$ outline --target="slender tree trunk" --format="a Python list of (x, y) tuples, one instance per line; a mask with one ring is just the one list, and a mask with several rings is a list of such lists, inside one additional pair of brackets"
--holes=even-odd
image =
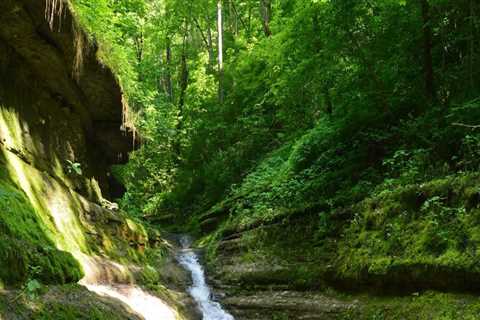
[(226, 20), (228, 21), (229, 31), (234, 34), (236, 34), (235, 23), (235, 16), (233, 10), (232, 4), (232, 0), (226, 0), (228, 3), (228, 13), (226, 16)]
[(239, 20), (237, 12), (233, 1), (231, 1), (232, 12), (234, 19), (234, 34), (237, 35), (238, 35), (239, 31)]
[(213, 69), (214, 61), (214, 54), (211, 36), (211, 30), (209, 24), (207, 27), (207, 34), (205, 35), (198, 20), (194, 18), (195, 19), (193, 19), (200, 33), (202, 39), (207, 50), (209, 56), (209, 60), (208, 71), (210, 71)]
[(352, 56), (358, 56), (361, 62), (367, 69), (370, 74), (371, 79), (377, 88), (376, 95), (383, 110), (384, 114), (389, 115), (390, 113), (390, 106), (388, 101), (387, 94), (384, 83), (377, 73), (374, 62), (367, 58), (367, 55), (363, 51), (362, 47), (355, 36), (352, 32), (348, 32), (352, 45), (349, 49), (351, 52)]
[(218, 75), (219, 83), (218, 92), (219, 102), (223, 104), (224, 98), (224, 72), (223, 49), (223, 17), (222, 0), (218, 0), (217, 5), (217, 17), (218, 39)]
[(210, 25), (209, 24), (207, 31), (207, 35), (208, 49), (209, 59), (210, 69), (214, 69), (213, 68), (215, 61), (215, 57), (214, 50), (213, 46), (212, 33)]
[(264, 32), (267, 37), (270, 37), (272, 34), (270, 27), (271, 11), (271, 0), (260, 0), (260, 6), (262, 18)]
[[(239, 20), (241, 25), (247, 33), (249, 31), (247, 26), (244, 21), (240, 13), (237, 9), (234, 2), (232, 2), (232, 4), (234, 12), (236, 19), (237, 25)], [(238, 25), (237, 27), (237, 34), (238, 32)]]
[(474, 79), (473, 72), (474, 64), (475, 56), (474, 58), (475, 48), (475, 20), (474, 5), (473, 0), (469, 0), (470, 20), (470, 48), (469, 57), (470, 55), (469, 64), (469, 75), (470, 89), (474, 90)]
[(137, 59), (137, 62), (140, 63), (143, 61), (144, 45), (144, 36), (142, 31), (139, 35), (134, 38), (136, 55)]
[(187, 63), (187, 58), (185, 48), (182, 53), (181, 60), (180, 82), (180, 91), (179, 102), (178, 104), (180, 113), (183, 113), (183, 109), (185, 102), (185, 97), (186, 91), (188, 87), (188, 83), (189, 73)]
[(213, 71), (215, 60), (214, 48), (213, 41), (211, 25), (211, 17), (207, 7), (207, 13), (206, 17), (207, 21), (207, 35), (208, 51), (209, 57), (210, 71)]
[[(140, 34), (134, 38), (136, 54), (137, 62), (139, 65), (143, 62), (144, 50), (144, 37), (143, 32), (140, 32)], [(141, 71), (138, 75), (138, 81), (141, 82), (143, 81), (143, 75)]]
[(249, 6), (248, 11), (248, 26), (247, 33), (249, 39), (251, 35), (251, 28), (252, 12), (252, 8), (253, 7)]
[(185, 28), (183, 37), (183, 41), (181, 58), (181, 62), (179, 78), (179, 88), (180, 90), (179, 95), (179, 99), (178, 103), (179, 113), (181, 114), (183, 113), (183, 109), (185, 102), (185, 96), (188, 85), (189, 74), (187, 62), (188, 39), (189, 27), (189, 23), (185, 20)]
[(179, 119), (176, 125), (176, 138), (173, 146), (175, 157), (175, 162), (179, 165), (181, 161), (181, 156), (182, 148), (181, 143), (183, 124), (184, 109), (186, 92), (188, 87), (189, 74), (187, 62), (187, 43), (188, 25), (186, 25), (181, 58), (181, 62), (179, 80), (179, 90), (180, 88), (178, 106)]
[(431, 103), (435, 98), (434, 75), (433, 67), (432, 48), (433, 48), (432, 29), (431, 23), (430, 6), (427, 0), (421, 0), (421, 7), (423, 23), (423, 40), (424, 62), (424, 71), (425, 93), (427, 98)]
[(171, 49), (171, 41), (169, 37), (167, 37), (166, 40), (166, 49), (165, 66), (166, 66), (164, 83), (166, 94), (170, 102), (173, 102), (173, 87), (171, 73), (172, 52)]

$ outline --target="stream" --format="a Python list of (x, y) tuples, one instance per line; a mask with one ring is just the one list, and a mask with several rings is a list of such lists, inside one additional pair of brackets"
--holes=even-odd
[(207, 284), (204, 270), (199, 261), (199, 257), (191, 247), (192, 241), (188, 236), (182, 236), (180, 240), (182, 248), (177, 255), (178, 263), (191, 273), (192, 277), (192, 284), (189, 289), (189, 293), (197, 303), (203, 317), (203, 320), (234, 320), (234, 317), (225, 311), (219, 303), (213, 300), (213, 296), (210, 288)]
[[(96, 281), (89, 282), (85, 280), (80, 282), (91, 291), (96, 293), (101, 296), (107, 297), (119, 300), (125, 304), (134, 312), (146, 320), (176, 320), (178, 315), (176, 311), (160, 299), (143, 290), (139, 286), (124, 284), (102, 284), (109, 281)], [(205, 273), (199, 261), (198, 254), (191, 248), (192, 240), (187, 236), (181, 236), (180, 241), (181, 247), (176, 256), (178, 263), (187, 271), (191, 274), (193, 284), (189, 287), (188, 292), (196, 302), (204, 320), (234, 320), (233, 316), (226, 312), (218, 302), (214, 301), (212, 292), (206, 281)]]
[(117, 299), (127, 305), (132, 310), (146, 320), (177, 320), (177, 314), (173, 309), (160, 299), (152, 295), (138, 287), (129, 285), (85, 285), (89, 290), (96, 293), (101, 296)]

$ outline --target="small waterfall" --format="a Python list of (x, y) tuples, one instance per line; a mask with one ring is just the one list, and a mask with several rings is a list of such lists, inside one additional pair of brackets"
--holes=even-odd
[(218, 302), (212, 300), (212, 294), (210, 289), (206, 283), (205, 273), (200, 263), (197, 254), (190, 248), (191, 244), (191, 239), (186, 236), (183, 236), (180, 241), (182, 248), (177, 257), (180, 264), (191, 273), (193, 282), (192, 286), (188, 289), (190, 294), (197, 303), (203, 316), (203, 320), (234, 320), (233, 316), (227, 313)]
[(175, 311), (162, 300), (144, 291), (138, 287), (130, 285), (85, 285), (89, 290), (98, 294), (99, 295), (119, 300), (131, 308), (130, 309), (147, 320), (175, 320), (179, 318)]
[(80, 253), (75, 256), (82, 262), (86, 275), (79, 283), (98, 295), (120, 301), (127, 306), (133, 312), (144, 320), (178, 320), (179, 316), (177, 311), (165, 301), (142, 289), (134, 283), (133, 275), (127, 267), (106, 259), (99, 257), (90, 257)]

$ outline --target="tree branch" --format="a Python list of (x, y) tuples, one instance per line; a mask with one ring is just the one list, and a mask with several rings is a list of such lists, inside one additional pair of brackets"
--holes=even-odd
[(453, 126), (457, 126), (467, 128), (474, 130), (476, 129), (480, 129), (480, 125), (469, 125), (461, 123), (452, 123)]
[(195, 21), (196, 26), (199, 31), (203, 41), (207, 48), (209, 48), (209, 43), (202, 29), (198, 20), (194, 17), (193, 16), (194, 23)]

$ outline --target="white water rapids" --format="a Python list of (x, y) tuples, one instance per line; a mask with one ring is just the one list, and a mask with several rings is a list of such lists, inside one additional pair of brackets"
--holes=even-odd
[(182, 248), (177, 257), (178, 261), (185, 269), (191, 273), (193, 282), (191, 287), (188, 289), (190, 294), (198, 304), (204, 320), (234, 320), (233, 316), (227, 313), (220, 304), (212, 299), (212, 293), (208, 285), (207, 285), (204, 271), (200, 263), (197, 254), (190, 248), (191, 240), (185, 236), (181, 238)]

